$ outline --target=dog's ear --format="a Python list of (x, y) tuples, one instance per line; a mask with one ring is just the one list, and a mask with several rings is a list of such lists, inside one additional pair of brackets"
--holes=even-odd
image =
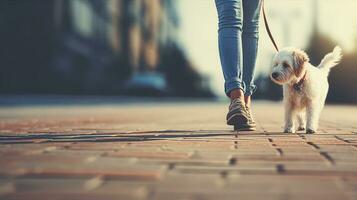
[(293, 53), (293, 57), (294, 67), (293, 65), (295, 75), (296, 77), (300, 77), (303, 73), (305, 70), (305, 63), (308, 62), (309, 62), (309, 58), (307, 54), (304, 51), (300, 50), (295, 50)]

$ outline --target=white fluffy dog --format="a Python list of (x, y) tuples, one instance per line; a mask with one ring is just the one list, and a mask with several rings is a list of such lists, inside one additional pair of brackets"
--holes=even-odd
[(298, 130), (302, 131), (306, 129), (306, 133), (311, 134), (317, 132), (319, 117), (323, 108), (329, 87), (327, 79), (330, 69), (338, 64), (342, 57), (341, 47), (336, 46), (333, 51), (325, 56), (317, 67), (310, 64), (308, 55), (301, 50), (293, 48), (286, 48), (278, 52), (273, 59), (273, 68), (270, 77), (274, 82), (280, 85), (283, 85), (283, 92), (285, 108), (285, 122), (284, 133), (293, 133), (296, 131), (295, 126), (295, 121), (297, 118), (298, 126)]

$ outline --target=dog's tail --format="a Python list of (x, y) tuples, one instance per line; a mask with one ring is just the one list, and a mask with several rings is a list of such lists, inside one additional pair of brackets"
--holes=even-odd
[(321, 62), (318, 66), (318, 68), (319, 68), (327, 74), (328, 74), (331, 68), (339, 64), (342, 58), (342, 49), (338, 46), (336, 46), (333, 51), (329, 53), (323, 58)]

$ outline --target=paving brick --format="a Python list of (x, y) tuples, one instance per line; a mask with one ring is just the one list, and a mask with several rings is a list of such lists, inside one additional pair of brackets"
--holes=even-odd
[(55, 192), (51, 193), (44, 191), (42, 192), (22, 192), (6, 195), (2, 197), (3, 199), (10, 200), (37, 200), (45, 198), (43, 197), (48, 197), (52, 200), (61, 200), (65, 199), (82, 200), (96, 200), (100, 199), (111, 200), (125, 200), (130, 199), (137, 200), (144, 199), (140, 197), (139, 198), (132, 194), (121, 194), (119, 195), (115, 193), (104, 193), (96, 194), (79, 192), (69, 193), (59, 193)]
[(152, 152), (144, 151), (120, 151), (116, 152), (111, 152), (107, 153), (107, 156), (114, 157), (125, 157), (144, 158), (148, 158), (159, 159), (157, 158), (164, 159), (188, 159), (193, 154), (191, 153), (174, 152), (156, 151), (157, 152), (151, 151)]
[(309, 154), (303, 155), (299, 154), (291, 155), (285, 155), (281, 156), (277, 154), (275, 155), (271, 155), (257, 154), (255, 155), (234, 155), (233, 157), (237, 159), (238, 161), (241, 160), (247, 160), (266, 161), (278, 161), (282, 162), (287, 161), (324, 161), (324, 158), (319, 154)]
[(197, 174), (223, 174), (229, 172), (233, 172), (245, 174), (275, 174), (277, 173), (276, 168), (275, 166), (260, 166), (256, 165), (252, 167), (240, 167), (239, 165), (235, 166), (180, 166), (180, 165), (175, 167), (175, 171), (177, 171), (182, 173)]
[(188, 166), (228, 166), (230, 161), (229, 160), (229, 159), (218, 160), (213, 158), (200, 158), (180, 159), (149, 159), (143, 158), (145, 159), (140, 158), (142, 159), (137, 159), (137, 163), (142, 164), (164, 164), (169, 165), (173, 167), (181, 165)]
[(0, 197), (12, 193), (16, 192), (15, 185), (12, 181), (6, 181), (8, 182), (3, 181), (5, 182), (0, 181)]
[[(328, 193), (332, 194), (337, 193), (341, 194), (342, 190), (337, 186), (336, 181), (339, 180), (335, 177), (331, 176), (323, 177), (325, 176), (315, 176), (303, 175), (299, 176), (289, 175), (281, 175), (277, 176), (271, 175), (253, 175), (231, 174), (233, 175), (228, 174), (227, 182), (226, 188), (229, 189), (231, 187), (249, 193), (273, 193), (288, 192), (292, 194), (297, 194), (301, 193), (306, 194), (324, 194)], [(257, 190), (258, 187), (261, 190)]]

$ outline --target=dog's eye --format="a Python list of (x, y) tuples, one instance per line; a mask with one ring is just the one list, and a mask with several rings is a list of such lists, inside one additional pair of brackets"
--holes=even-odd
[(283, 63), (283, 67), (286, 68), (290, 67), (289, 66), (287, 63)]

